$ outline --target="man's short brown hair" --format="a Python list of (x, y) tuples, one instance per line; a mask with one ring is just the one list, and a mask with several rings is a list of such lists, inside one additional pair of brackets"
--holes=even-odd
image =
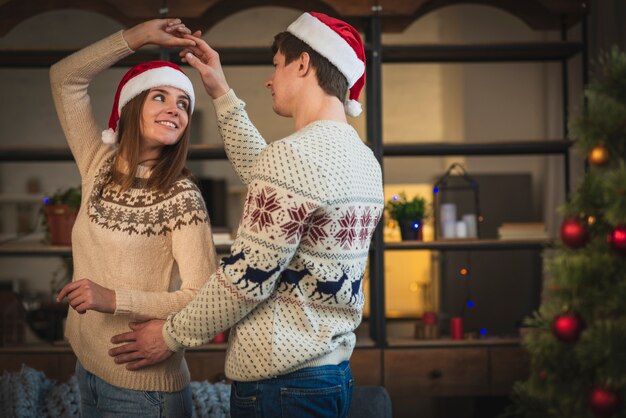
[(315, 51), (307, 44), (288, 32), (281, 32), (274, 37), (274, 41), (272, 47), (272, 53), (275, 54), (279, 51), (285, 56), (285, 65), (290, 63), (299, 58), (301, 54), (305, 52), (309, 54), (312, 67), (315, 68), (318, 82), (320, 86), (326, 94), (337, 97), (343, 103), (345, 100), (348, 89), (348, 85), (346, 77), (327, 59)]

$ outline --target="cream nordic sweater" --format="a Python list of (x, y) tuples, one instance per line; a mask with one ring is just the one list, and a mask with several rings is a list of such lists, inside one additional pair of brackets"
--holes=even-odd
[(232, 91), (214, 101), (218, 124), (230, 161), (248, 188), (247, 200), (230, 256), (223, 259), (218, 270), (185, 309), (169, 318), (163, 332), (167, 344), (173, 350), (202, 344), (224, 329), (231, 327), (225, 370), (227, 377), (239, 381), (252, 381), (284, 374), (301, 368), (339, 363), (350, 358), (356, 339), (354, 331), (361, 321), (363, 305), (362, 283), (372, 234), (382, 214), (384, 201), (381, 168), (373, 154), (350, 125), (331, 121), (316, 121), (286, 138), (268, 145), (249, 120), (243, 104)]
[(117, 309), (114, 315), (89, 311), (81, 316), (70, 308), (66, 329), (66, 334), (77, 357), (86, 369), (113, 385), (130, 389), (150, 391), (179, 391), (189, 383), (189, 373), (181, 351), (162, 363), (136, 372), (127, 371), (124, 365), (116, 365), (107, 352), (114, 346), (110, 341), (112, 336), (129, 330), (128, 322), (150, 318), (163, 318), (185, 307), (217, 266), (208, 215), (200, 192), (192, 181), (180, 178), (165, 195), (144, 188), (145, 179), (149, 176), (149, 168), (140, 166), (133, 187), (120, 195), (116, 187), (104, 186), (109, 176), (114, 149), (101, 143), (101, 129), (94, 118), (87, 89), (95, 76), (131, 52), (120, 31), (64, 59), (53, 66), (50, 73), (53, 97), (61, 124), (81, 175), (83, 199), (72, 235), (72, 250), (74, 265), (74, 280), (88, 278), (101, 285), (115, 290)]

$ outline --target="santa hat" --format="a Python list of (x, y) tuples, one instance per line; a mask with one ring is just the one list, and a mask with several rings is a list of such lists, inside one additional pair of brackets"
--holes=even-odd
[(156, 60), (139, 64), (131, 68), (123, 77), (117, 89), (108, 125), (108, 129), (102, 132), (102, 139), (104, 143), (113, 145), (118, 142), (118, 124), (121, 112), (124, 106), (131, 100), (143, 92), (152, 88), (160, 86), (167, 86), (177, 88), (184, 92), (189, 96), (190, 102), (189, 115), (193, 112), (195, 99), (193, 86), (190, 80), (180, 68), (175, 64), (165, 61)]
[(358, 101), (360, 93), (365, 83), (365, 54), (362, 40), (357, 30), (343, 21), (333, 18), (321, 13), (309, 12), (303, 14), (290, 25), (288, 26), (287, 31), (306, 43), (314, 50), (327, 59), (346, 77), (350, 91), (349, 98), (344, 105), (347, 114), (351, 116), (358, 116), (362, 110)]

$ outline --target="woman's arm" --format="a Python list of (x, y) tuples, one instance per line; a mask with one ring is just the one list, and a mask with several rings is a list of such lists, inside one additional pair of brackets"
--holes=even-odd
[[(170, 283), (170, 289), (161, 291), (144, 291), (131, 288), (110, 289), (101, 286), (89, 279), (81, 279), (68, 284), (61, 289), (57, 297), (57, 302), (67, 297), (70, 306), (81, 314), (89, 310), (118, 315), (129, 315), (134, 319), (142, 320), (156, 318), (164, 319), (182, 309), (196, 294), (217, 267), (217, 259), (208, 215), (200, 191), (195, 188), (186, 192), (185, 199), (193, 203), (189, 206), (194, 208), (173, 221), (180, 226), (171, 230), (171, 254), (163, 253), (163, 257), (172, 256), (175, 262), (175, 270)], [(132, 277), (128, 281), (132, 283)]]

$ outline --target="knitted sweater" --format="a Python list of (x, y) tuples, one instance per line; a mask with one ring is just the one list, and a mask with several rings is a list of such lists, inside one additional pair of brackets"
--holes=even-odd
[(356, 339), (354, 331), (361, 321), (363, 304), (362, 282), (373, 232), (382, 214), (384, 202), (381, 169), (373, 154), (349, 124), (323, 120), (313, 122), (290, 136), (268, 145), (250, 121), (244, 109), (245, 105), (232, 91), (214, 101), (219, 128), (230, 160), (248, 189), (247, 200), (230, 256), (223, 259), (217, 271), (186, 308), (169, 318), (162, 334), (171, 350), (202, 344), (224, 329), (231, 327), (225, 370), (226, 376), (236, 381), (252, 381), (284, 374), (301, 368), (339, 363), (350, 358)]
[(56, 63), (50, 71), (52, 91), (59, 119), (76, 162), (82, 179), (82, 203), (72, 234), (72, 250), (74, 266), (74, 280), (87, 278), (116, 292), (116, 310), (114, 315), (90, 311), (81, 315), (70, 309), (66, 327), (66, 334), (77, 357), (86, 369), (115, 386), (144, 391), (177, 391), (189, 384), (189, 373), (181, 351), (162, 363), (138, 372), (127, 371), (124, 365), (116, 365), (107, 352), (114, 346), (110, 341), (111, 337), (129, 330), (128, 322), (150, 318), (165, 318), (185, 306), (194, 296), (217, 266), (208, 215), (201, 193), (192, 181), (181, 177), (165, 194), (148, 189), (145, 185), (150, 173), (149, 167), (139, 166), (134, 183), (128, 191), (120, 192), (119, 187), (108, 183), (115, 150), (101, 142), (101, 131), (95, 120), (87, 91), (90, 82), (96, 75), (131, 52), (120, 31)]

